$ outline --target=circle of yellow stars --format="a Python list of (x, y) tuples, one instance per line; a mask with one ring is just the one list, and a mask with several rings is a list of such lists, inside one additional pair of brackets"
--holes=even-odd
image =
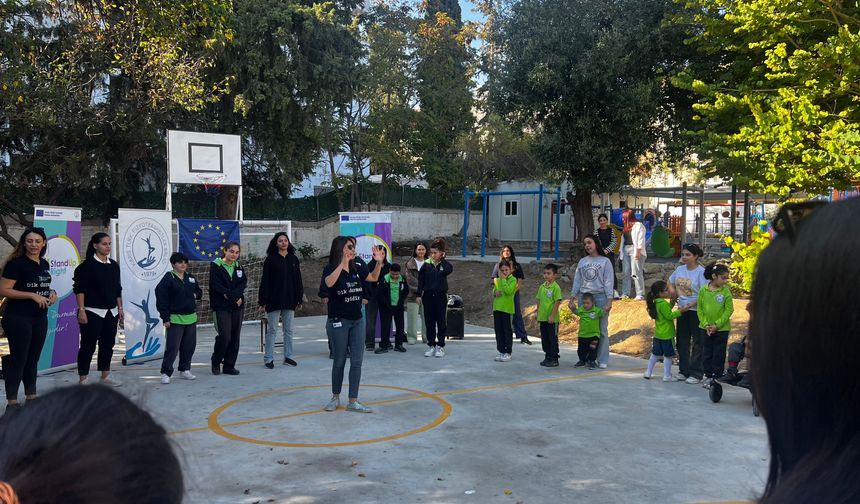
[[(195, 248), (202, 256), (213, 257), (218, 257), (223, 249), (223, 247), (227, 240), (225, 231), (221, 230), (220, 225), (214, 225), (211, 222), (207, 225), (200, 225), (200, 229), (194, 232), (196, 237), (192, 240), (195, 244)], [(221, 247), (217, 250), (210, 252), (201, 249), (200, 245), (198, 244), (198, 238), (202, 231), (206, 231), (207, 227), (211, 230), (213, 228), (220, 233), (221, 239)]]

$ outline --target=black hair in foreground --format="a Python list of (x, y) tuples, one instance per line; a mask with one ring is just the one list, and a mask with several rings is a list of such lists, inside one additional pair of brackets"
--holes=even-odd
[(95, 255), (96, 252), (95, 247), (98, 244), (105, 238), (110, 236), (106, 233), (102, 232), (98, 232), (93, 234), (87, 246), (85, 253), (85, 260), (92, 259)]
[(711, 280), (715, 277), (729, 274), (729, 269), (725, 264), (719, 263), (715, 263), (705, 267), (704, 276), (707, 280)]
[(704, 253), (700, 246), (694, 243), (688, 243), (683, 245), (682, 249), (690, 252), (691, 254), (700, 258), (704, 256)]
[(19, 411), (8, 412), (0, 420), (0, 480), (12, 486), (21, 503), (108, 504), (178, 504), (182, 502), (184, 491), (182, 468), (165, 431), (149, 414), (120, 393), (105, 385), (60, 387), (30, 402)]
[(660, 294), (668, 288), (666, 281), (658, 280), (653, 283), (649, 291), (646, 295), (646, 305), (649, 316), (655, 321), (657, 318), (656, 299), (660, 298)]
[(273, 237), (270, 241), (267, 247), (266, 254), (271, 255), (278, 254), (279, 252), (277, 242), (280, 237), (283, 236), (287, 238), (289, 244), (288, 247), (288, 254), (295, 254), (295, 248), (286, 232), (281, 231), (275, 233)]
[(389, 267), (389, 271), (392, 272), (399, 272), (401, 271), (401, 267), (400, 264), (396, 263), (392, 263)]
[(25, 241), (28, 234), (38, 234), (45, 242), (40, 254), (40, 258), (44, 258), (47, 248), (47, 237), (43, 228), (37, 227), (31, 227), (24, 230), (20, 236), (17, 246), (13, 250), (7, 258), (6, 262), (16, 258), (21, 257), (26, 255), (26, 248)]
[(753, 290), (749, 335), (752, 350), (750, 360), (755, 399), (767, 426), (771, 454), (769, 475), (761, 502), (785, 504), (816, 502), (839, 503), (860, 502), (860, 381), (856, 372), (860, 356), (860, 311), (857, 304), (857, 281), (860, 277), (860, 262), (856, 259), (860, 244), (860, 197), (825, 205), (798, 223), (794, 243), (786, 236), (777, 236), (759, 257)]
[(180, 252), (175, 252), (170, 256), (169, 261), (172, 266), (178, 263), (188, 263), (189, 261), (186, 255)]
[(548, 270), (553, 272), (555, 274), (559, 273), (558, 272), (558, 266), (553, 263), (548, 263), (548, 264), (544, 266), (544, 270)]

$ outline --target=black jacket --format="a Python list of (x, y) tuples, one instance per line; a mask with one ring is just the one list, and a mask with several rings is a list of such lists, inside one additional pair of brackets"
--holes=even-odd
[(303, 286), (299, 260), (294, 254), (290, 253), (284, 257), (277, 253), (267, 256), (264, 262), (262, 276), (260, 281), (258, 301), (260, 306), (265, 306), (267, 312), (285, 309), (295, 310), (298, 305), (302, 303), (303, 295)]
[(428, 262), (424, 264), (419, 273), (418, 289), (416, 295), (418, 297), (422, 297), (424, 292), (447, 293), (448, 290), (447, 277), (453, 271), (453, 267), (448, 261), (443, 258), (438, 265), (433, 265)]
[(202, 289), (194, 276), (187, 272), (182, 280), (171, 271), (166, 273), (155, 288), (156, 300), (156, 306), (160, 317), (163, 322), (169, 322), (171, 314), (182, 315), (193, 314), (196, 310), (196, 302), (203, 298)]
[(73, 293), (78, 294), (84, 294), (85, 306), (90, 308), (111, 309), (117, 307), (117, 299), (121, 296), (122, 290), (119, 264), (110, 258), (108, 263), (103, 263), (94, 257), (85, 260), (74, 269), (73, 286)]
[[(211, 307), (212, 311), (231, 311), (238, 310), (244, 307), (244, 291), (247, 286), (247, 275), (239, 262), (234, 263), (235, 267), (232, 279), (228, 274), (225, 268), (213, 261), (210, 265), (209, 290)], [(236, 305), (236, 300), (243, 299), (242, 307)]]
[(396, 306), (392, 306), (391, 301), (391, 294), (390, 281), (386, 279), (381, 280), (377, 289), (377, 295), (378, 305), (380, 310), (386, 310), (390, 311), (395, 310), (403, 310), (409, 293), (409, 288), (405, 278), (401, 275), (399, 286), (400, 293), (398, 302)]

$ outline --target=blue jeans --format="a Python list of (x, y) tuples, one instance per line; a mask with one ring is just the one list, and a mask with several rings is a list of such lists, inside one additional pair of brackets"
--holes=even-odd
[[(331, 342), (333, 355), (332, 380), (332, 394), (337, 395), (341, 394), (345, 367), (348, 351), (350, 356), (349, 385), (349, 398), (354, 399), (358, 397), (361, 374), (361, 368), (365, 346), (366, 326), (364, 318), (357, 320), (350, 320), (331, 317), (327, 319), (326, 330)], [(335, 324), (340, 324), (340, 327), (335, 327)]]
[[(608, 364), (609, 356), (608, 320), (608, 314), (604, 313), (599, 322), (600, 332), (598, 353), (597, 362), (600, 364)], [(592, 293), (595, 302), (595, 306), (602, 308), (607, 304), (608, 300), (605, 293)], [(582, 293), (578, 293), (578, 306), (582, 306)]]
[(292, 335), (293, 337), (292, 324), (295, 314), (294, 310), (283, 309), (266, 313), (267, 324), (267, 328), (265, 336), (265, 345), (264, 362), (271, 362), (274, 358), (274, 347), (276, 336), (278, 320), (282, 322), (283, 342), (283, 353), (285, 358), (291, 358), (293, 355), (293, 348)]

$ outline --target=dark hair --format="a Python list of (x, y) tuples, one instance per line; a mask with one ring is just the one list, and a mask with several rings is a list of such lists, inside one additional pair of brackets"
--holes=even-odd
[(45, 244), (38, 257), (43, 258), (46, 253), (47, 247), (47, 237), (42, 227), (31, 227), (24, 230), (20, 237), (16, 246), (7, 258), (7, 262), (19, 257), (26, 256), (26, 251), (25, 242), (27, 235), (33, 233), (42, 237), (45, 242)]
[(444, 240), (440, 238), (438, 238), (431, 243), (430, 248), (438, 250), (442, 252), (446, 252), (446, 244)]
[(507, 266), (509, 269), (513, 270), (513, 266), (510, 260), (500, 260), (498, 264), (498, 269), (500, 270), (502, 266)]
[(85, 260), (92, 259), (95, 255), (95, 245), (99, 244), (105, 237), (111, 237), (107, 233), (101, 232), (96, 232), (91, 238), (86, 249), (85, 254)]
[(519, 265), (513, 247), (509, 245), (503, 245), (500, 250), (500, 261), (505, 260), (501, 255), (506, 247), (510, 252), (510, 258), (506, 260), (511, 263), (510, 266), (512, 270), (517, 268)]
[(109, 504), (118, 502), (148, 504), (152, 503), (177, 504), (182, 502), (184, 491), (182, 468), (164, 429), (146, 412), (120, 393), (109, 387), (96, 385), (84, 387), (75, 386), (56, 389), (27, 404), (26, 408), (6, 414), (0, 420), (0, 480), (12, 486), (21, 503), (38, 502), (55, 502)]
[(544, 270), (549, 270), (556, 274), (558, 273), (558, 266), (552, 263), (548, 263), (548, 264), (544, 266)]
[(401, 267), (400, 264), (396, 263), (391, 263), (389, 267), (389, 271), (392, 272), (399, 272), (401, 271)]
[(716, 276), (720, 276), (725, 275), (729, 273), (729, 269), (725, 264), (719, 263), (715, 263), (707, 266), (704, 271), (704, 277), (708, 280), (712, 280)]
[[(354, 238), (342, 235), (334, 238), (332, 241), (329, 254), (329, 266), (336, 266), (340, 264), (343, 258), (343, 249), (347, 243), (355, 243)], [(352, 263), (349, 268), (352, 269)]]
[(225, 243), (221, 251), (221, 258), (223, 259), (226, 255), (226, 251), (231, 248), (231, 247), (236, 246), (241, 250), (241, 246), (238, 242), (231, 240)]
[(180, 252), (175, 252), (170, 256), (169, 261), (171, 265), (179, 263), (189, 263), (188, 257), (184, 254)]
[(599, 220), (602, 218), (609, 220), (608, 215), (604, 213), (601, 213), (597, 215), (597, 220)]
[(599, 237), (595, 234), (589, 234), (584, 236), (582, 240), (584, 245), (585, 239), (591, 239), (595, 243), (595, 247), (596, 251), (599, 256), (605, 256), (605, 252), (601, 246), (600, 247), (601, 243)]
[(590, 300), (593, 304), (595, 303), (595, 299), (593, 293), (587, 292), (582, 294), (582, 298), (583, 302), (586, 300)]
[(687, 243), (682, 246), (682, 250), (687, 250), (693, 255), (699, 258), (703, 257), (704, 253), (700, 246), (694, 243)]
[(295, 254), (295, 248), (286, 232), (281, 231), (274, 234), (273, 238), (269, 242), (266, 252), (267, 255), (273, 255), (279, 253), (277, 242), (279, 237), (283, 236), (287, 237), (288, 243), (288, 254)]
[(646, 305), (649, 316), (656, 321), (657, 319), (656, 299), (659, 298), (661, 293), (668, 288), (667, 283), (661, 280), (659, 280), (653, 283), (649, 291), (646, 295)]
[(425, 250), (424, 255), (424, 260), (425, 258), (426, 260), (429, 255), (429, 249), (425, 243), (421, 241), (420, 241), (415, 244), (415, 246), (413, 249), (412, 257), (414, 258), (417, 257), (417, 250), (418, 246), (424, 246)]
[[(780, 234), (762, 251), (757, 264), (752, 294), (749, 338), (754, 354), (750, 360), (754, 398), (767, 427), (770, 450), (770, 469), (761, 503), (860, 502), (860, 430), (856, 427), (860, 413), (860, 389), (857, 385), (856, 365), (860, 358), (857, 336), (860, 332), (860, 312), (856, 307), (856, 282), (849, 280), (860, 278), (860, 264), (855, 257), (860, 245), (860, 197), (827, 204), (797, 223), (793, 236)], [(810, 343), (815, 354), (826, 359), (826, 365), (811, 365)], [(821, 250), (827, 250), (827, 259), (822, 261)]]

